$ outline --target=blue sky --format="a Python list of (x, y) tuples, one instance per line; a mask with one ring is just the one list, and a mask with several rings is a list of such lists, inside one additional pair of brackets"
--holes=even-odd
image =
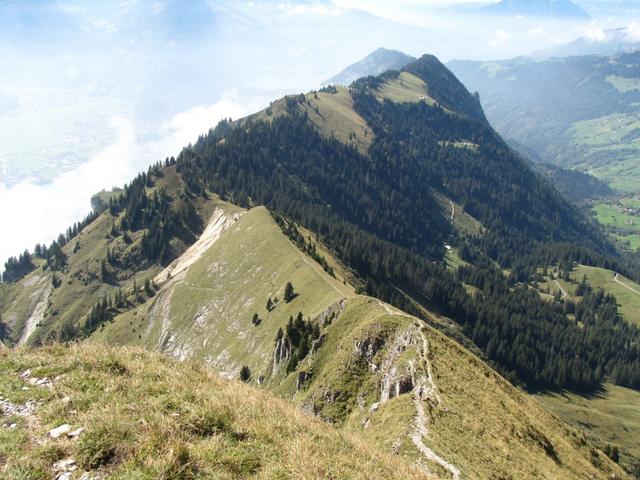
[(309, 90), (380, 46), (399, 49), (414, 55), (434, 53), (444, 60), (459, 58), (489, 59), (511, 57), (571, 40), (587, 33), (597, 38), (607, 28), (632, 25), (637, 14), (635, 2), (606, 2), (586, 0), (578, 2), (596, 18), (589, 22), (558, 22), (523, 18), (481, 20), (447, 12), (453, 1), (425, 1), (323, 0), (302, 2), (187, 0), (124, 0), (102, 1), (60, 0), (0, 0), (0, 205), (0, 223), (13, 234), (0, 242), (0, 261), (40, 242), (47, 242), (88, 212), (91, 193), (123, 183), (150, 163), (171, 155), (226, 116), (237, 118), (261, 108), (282, 94)]

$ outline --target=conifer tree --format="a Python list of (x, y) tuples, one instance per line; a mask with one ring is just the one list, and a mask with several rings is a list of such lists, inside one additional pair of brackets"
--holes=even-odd
[(293, 286), (291, 282), (287, 282), (284, 293), (283, 297), (286, 303), (288, 303), (294, 299), (296, 295)]

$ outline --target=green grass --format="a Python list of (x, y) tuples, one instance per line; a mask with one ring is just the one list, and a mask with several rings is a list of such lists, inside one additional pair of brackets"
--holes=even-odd
[[(353, 100), (348, 88), (341, 86), (336, 86), (336, 93), (322, 92), (304, 94), (304, 102), (298, 103), (295, 107), (297, 111), (306, 113), (309, 119), (322, 135), (328, 138), (334, 138), (346, 144), (352, 145), (365, 154), (374, 139), (373, 132), (360, 115), (353, 109)], [(270, 121), (280, 116), (287, 114), (287, 103), (285, 97), (274, 102), (266, 109), (238, 121), (237, 124), (242, 125), (252, 120)]]
[[(307, 387), (292, 398), (332, 421), (343, 419), (348, 430), (387, 450), (395, 449), (402, 455), (421, 460), (409, 436), (414, 430), (416, 410), (412, 394), (404, 394), (394, 398), (371, 412), (372, 403), (379, 402), (385, 359), (397, 352), (394, 374), (418, 377), (427, 369), (419, 353), (423, 345), (418, 333), (422, 331), (429, 350), (427, 355), (441, 402), (431, 402), (427, 409), (429, 434), (422, 439), (435, 453), (460, 468), (463, 478), (581, 478), (592, 474), (597, 478), (606, 478), (614, 472), (622, 476), (621, 471), (605, 460), (602, 453), (594, 452), (579, 434), (567, 427), (489, 368), (484, 362), (439, 332), (422, 326), (416, 319), (388, 312), (376, 299), (358, 296), (348, 300), (344, 311), (323, 331), (327, 339), (321, 349), (302, 363), (298, 370), (312, 374)], [(556, 462), (542, 447), (543, 438), (550, 443), (562, 462)], [(445, 478), (450, 476), (433, 462), (428, 462), (429, 468)], [(603, 470), (594, 470), (591, 461), (593, 455), (602, 460)], [(291, 395), (291, 384), (282, 386), (286, 395)], [(362, 352), (372, 352), (369, 361)], [(367, 345), (378, 346), (371, 351)]]
[(630, 232), (636, 232), (640, 231), (640, 216), (635, 216), (624, 212), (620, 206), (610, 203), (600, 202), (593, 205), (593, 210), (599, 223), (601, 224)]
[(590, 397), (585, 397), (570, 393), (564, 393), (537, 395), (536, 397), (542, 404), (569, 424), (583, 431), (597, 445), (602, 449), (608, 444), (618, 446), (621, 454), (621, 464), (628, 466), (640, 462), (640, 444), (638, 440), (640, 436), (640, 392), (612, 385), (606, 385), (603, 393)]
[[(633, 251), (640, 249), (640, 200), (636, 197), (625, 197), (611, 201), (604, 201), (596, 203), (592, 206), (592, 211), (597, 221), (604, 226), (608, 234), (618, 242), (625, 249)], [(637, 209), (638, 213), (634, 214), (623, 211), (624, 208), (632, 208)]]
[(640, 90), (640, 79), (636, 78), (632, 78), (622, 77), (614, 75), (606, 76), (606, 81), (608, 82), (621, 93), (632, 92), (630, 91)]
[[(300, 310), (306, 317), (315, 316), (336, 300), (351, 295), (352, 290), (328, 275), (318, 264), (301, 253), (282, 232), (266, 209), (259, 206), (244, 213), (191, 267), (183, 281), (171, 283), (159, 292), (153, 300), (135, 310), (117, 318), (102, 331), (96, 333), (95, 338), (109, 343), (124, 344), (134, 343), (169, 352), (181, 358), (196, 358), (235, 378), (243, 365), (249, 366), (256, 379), (260, 374), (269, 379), (275, 337), (279, 328), (285, 326), (290, 316), (295, 316)], [(283, 291), (287, 282), (291, 282), (298, 295), (289, 304), (283, 301)], [(268, 297), (279, 299), (271, 313), (265, 309)], [(256, 312), (263, 321), (257, 326), (252, 326), (251, 319)]]
[(423, 80), (412, 74), (407, 72), (401, 72), (398, 77), (387, 81), (380, 86), (377, 90), (373, 92), (379, 99), (388, 99), (397, 103), (414, 102), (418, 102), (423, 101), (431, 105), (436, 103), (428, 94), (427, 85)]
[(444, 258), (447, 268), (451, 270), (455, 270), (462, 266), (468, 265), (468, 263), (461, 258), (458, 253), (457, 249), (453, 248), (446, 251)]
[[(574, 297), (577, 286), (585, 275), (588, 283), (594, 289), (602, 288), (606, 292), (614, 295), (618, 303), (618, 310), (625, 320), (636, 325), (640, 325), (640, 295), (628, 289), (614, 281), (615, 272), (602, 268), (581, 265), (577, 265), (570, 274), (571, 281), (568, 282), (561, 279), (557, 279), (558, 282), (570, 297)], [(539, 288), (544, 290), (549, 289), (550, 293), (554, 295), (559, 289), (553, 280), (547, 279), (547, 281), (539, 283)], [(640, 292), (640, 285), (621, 275), (618, 278), (620, 282)]]
[[(588, 282), (593, 288), (603, 288), (606, 292), (614, 295), (618, 301), (620, 314), (628, 321), (640, 326), (640, 294), (635, 293), (614, 281), (614, 273), (607, 269), (579, 265), (572, 271), (571, 276), (575, 282), (580, 282), (585, 274)], [(626, 285), (640, 292), (640, 285), (620, 275), (619, 280)]]
[(481, 236), (484, 231), (482, 224), (477, 220), (466, 212), (462, 206), (452, 201), (442, 194), (434, 190), (433, 189), (432, 193), (442, 209), (442, 214), (447, 220), (451, 221), (452, 203), (454, 208), (453, 223), (454, 228), (459, 232), (464, 235)]
[(592, 168), (589, 173), (602, 179), (608, 183), (613, 188), (620, 191), (636, 194), (640, 192), (640, 150), (636, 150), (632, 153), (621, 152), (619, 156), (621, 159), (599, 167)]
[(353, 108), (353, 100), (347, 87), (337, 87), (337, 93), (318, 92), (314, 94), (307, 94), (305, 97), (308, 103), (299, 107), (307, 113), (309, 119), (322, 135), (328, 138), (333, 137), (344, 143), (353, 145), (365, 154), (374, 139), (373, 132), (366, 122)]
[[(96, 340), (118, 343), (132, 342), (211, 366), (226, 375), (237, 378), (241, 365), (250, 366), (253, 384), (264, 375), (262, 386), (338, 425), (387, 451), (398, 448), (401, 456), (416, 460), (420, 455), (408, 435), (413, 432), (416, 411), (411, 390), (383, 405), (374, 413), (370, 413), (371, 405), (380, 400), (383, 377), (393, 366), (394, 375), (424, 374), (425, 367), (419, 353), (423, 345), (417, 332), (423, 331), (432, 351), (429, 357), (443, 403), (433, 408), (429, 422), (431, 434), (423, 439), (434, 451), (459, 467), (468, 478), (488, 479), (508, 475), (518, 478), (580, 478), (586, 471), (603, 480), (615, 468), (605, 461), (601, 470), (588, 463), (589, 447), (574, 442), (571, 432), (501, 378), (481, 361), (448, 338), (372, 298), (352, 295), (353, 289), (330, 277), (314, 262), (305, 256), (285, 237), (264, 207), (245, 212), (198, 260), (183, 279), (177, 277), (144, 306), (118, 318), (95, 336)], [(323, 344), (299, 363), (294, 373), (286, 374), (283, 362), (274, 367), (275, 332), (299, 311), (320, 325)], [(526, 435), (532, 428), (550, 438), (564, 460), (558, 466), (536, 442)], [(327, 311), (341, 299), (345, 299), (344, 310), (326, 325), (317, 315)], [(282, 302), (282, 291), (287, 281), (291, 281), (299, 295), (289, 305)], [(269, 296), (280, 299), (272, 313), (265, 310), (265, 303)], [(309, 377), (300, 391), (296, 391), (296, 380), (303, 371)], [(251, 324), (252, 313), (258, 313), (263, 322), (256, 327)], [(495, 452), (505, 449), (507, 453), (496, 460)], [(429, 466), (437, 473), (442, 469), (430, 461)]]
[(640, 234), (615, 234), (615, 233), (611, 235), (626, 249), (631, 251), (635, 251), (640, 250)]
[[(18, 378), (29, 367), (34, 375), (46, 374), (55, 379), (53, 389), (30, 387), (29, 393), (41, 402), (35, 413), (21, 419), (15, 429), (0, 428), (0, 478), (39, 480), (54, 478), (53, 464), (60, 459), (74, 458), (80, 470), (74, 478), (78, 478), (83, 471), (116, 479), (224, 479), (247, 478), (263, 479), (370, 478), (377, 476), (401, 479), (427, 477), (400, 457), (382, 453), (345, 432), (305, 415), (291, 404), (237, 381), (226, 381), (197, 363), (177, 363), (161, 356), (134, 349), (113, 349), (87, 344), (81, 346), (57, 347), (36, 350), (4, 351), (0, 354), (0, 395), (14, 402), (24, 402), (25, 382)], [(77, 440), (48, 438), (47, 431), (65, 422), (75, 427), (86, 427)]]
[(623, 192), (640, 193), (640, 134), (640, 113), (620, 113), (575, 123), (570, 131), (572, 142), (586, 160), (573, 166), (584, 170), (604, 180), (613, 188)]

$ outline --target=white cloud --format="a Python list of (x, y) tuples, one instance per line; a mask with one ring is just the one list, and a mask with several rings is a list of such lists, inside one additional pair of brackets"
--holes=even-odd
[(490, 37), (488, 42), (490, 46), (495, 47), (499, 47), (504, 46), (511, 37), (510, 34), (502, 30), (496, 30)]
[(10, 187), (0, 184), (0, 204), (4, 206), (0, 211), (0, 223), (5, 234), (0, 245), (0, 260), (3, 264), (9, 256), (18, 254), (27, 248), (31, 250), (36, 243), (49, 243), (73, 223), (82, 219), (90, 210), (89, 200), (92, 194), (102, 189), (121, 184), (124, 178), (133, 176), (131, 152), (134, 144), (134, 131), (130, 121), (115, 118), (112, 122), (118, 132), (117, 141), (90, 160), (75, 169), (62, 174), (48, 184), (36, 184), (28, 181), (24, 181)]
[(200, 134), (206, 133), (209, 129), (213, 127), (223, 118), (231, 118), (236, 119), (245, 116), (251, 112), (249, 105), (239, 103), (228, 98), (225, 98), (209, 106), (198, 106), (174, 116), (163, 128), (163, 132), (167, 137), (166, 143), (162, 149), (168, 152), (172, 152), (176, 151), (190, 143), (194, 142)]
[(627, 40), (634, 42), (640, 41), (640, 22), (634, 20), (627, 26), (626, 31), (626, 36)]
[(595, 42), (603, 42), (607, 40), (607, 35), (605, 31), (601, 28), (596, 26), (591, 26), (584, 32), (583, 36), (588, 39)]
[(289, 4), (281, 4), (280, 7), (288, 14), (308, 14), (322, 16), (337, 16), (343, 14), (343, 9), (339, 7), (329, 7), (326, 5), (321, 4), (311, 5), (298, 5), (294, 6)]
[(146, 169), (149, 164), (163, 159), (167, 156), (178, 154), (182, 147), (197, 140), (198, 136), (206, 132), (224, 118), (241, 118), (266, 103), (266, 99), (251, 97), (240, 102), (234, 92), (229, 92), (226, 97), (211, 105), (199, 106), (175, 115), (161, 129), (160, 136), (151, 140), (139, 141), (136, 137), (136, 129), (132, 121), (122, 118), (112, 118), (112, 125), (117, 131), (116, 141), (86, 162), (74, 169), (61, 174), (50, 183), (40, 184), (30, 181), (23, 181), (9, 187), (0, 182), (0, 221), (4, 234), (0, 243), (0, 271), (9, 256), (17, 255), (27, 249), (32, 250), (36, 243), (49, 243), (68, 227), (83, 218), (90, 212), (90, 197), (100, 190), (122, 185), (133, 178), (138, 171)]

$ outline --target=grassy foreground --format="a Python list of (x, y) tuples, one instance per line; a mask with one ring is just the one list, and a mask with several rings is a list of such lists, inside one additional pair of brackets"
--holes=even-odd
[[(4, 350), (0, 352), (0, 406), (3, 411), (0, 433), (0, 479), (50, 479), (67, 470), (72, 478), (80, 478), (85, 472), (104, 474), (115, 479), (278, 478), (429, 478), (397, 457), (383, 454), (347, 433), (313, 419), (284, 401), (237, 381), (224, 380), (195, 362), (178, 363), (163, 356), (136, 349), (112, 348), (87, 344), (69, 347), (57, 346), (34, 350)], [(84, 428), (74, 439), (65, 434), (53, 439), (47, 432), (66, 423), (73, 430)], [(76, 464), (63, 464), (71, 458)]]

